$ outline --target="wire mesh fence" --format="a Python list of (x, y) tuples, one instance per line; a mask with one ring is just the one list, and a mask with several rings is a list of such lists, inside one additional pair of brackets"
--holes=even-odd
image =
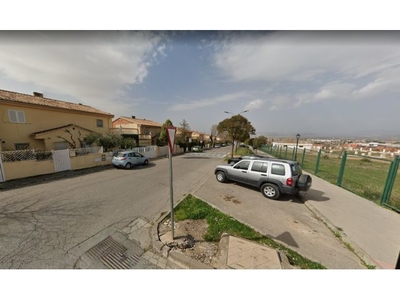
[(37, 161), (50, 160), (53, 158), (52, 155), (52, 151), (37, 150), (31, 149), (29, 150), (24, 150), (2, 151), (1, 154), (1, 158), (3, 162), (14, 162), (18, 161), (35, 160)]
[[(305, 171), (309, 172), (331, 183), (342, 187), (362, 197), (370, 200), (378, 204), (388, 206), (398, 211), (400, 210), (400, 181), (399, 176), (396, 176), (399, 171), (399, 157), (394, 157), (394, 159), (383, 159), (379, 157), (375, 157), (356, 155), (348, 155), (346, 151), (327, 151), (307, 149), (298, 149), (297, 161)], [(291, 159), (292, 149), (278, 146), (263, 146), (260, 150), (278, 158)]]

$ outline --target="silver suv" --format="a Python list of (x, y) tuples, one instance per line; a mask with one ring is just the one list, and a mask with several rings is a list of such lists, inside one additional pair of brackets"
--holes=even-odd
[(266, 198), (275, 199), (279, 198), (281, 194), (289, 194), (293, 195), (297, 194), (301, 191), (307, 191), (311, 187), (312, 181), (311, 176), (303, 174), (299, 164), (295, 161), (270, 158), (264, 158), (262, 159), (243, 159), (235, 164), (233, 165), (221, 165), (217, 166), (214, 172), (218, 181), (224, 183), (222, 182), (234, 181), (259, 188), (261, 192)]

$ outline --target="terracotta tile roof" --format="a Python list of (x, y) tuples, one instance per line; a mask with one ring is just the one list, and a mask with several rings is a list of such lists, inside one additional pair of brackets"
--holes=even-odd
[(136, 123), (134, 124), (142, 125), (158, 127), (162, 127), (162, 124), (155, 122), (151, 120), (142, 119), (126, 117), (120, 117), (117, 119), (123, 119), (131, 123)]
[(16, 103), (21, 103), (30, 104), (61, 109), (68, 110), (105, 115), (113, 117), (113, 115), (109, 113), (105, 112), (89, 106), (80, 104), (51, 99), (39, 96), (30, 95), (13, 92), (0, 89), (0, 100), (8, 101)]

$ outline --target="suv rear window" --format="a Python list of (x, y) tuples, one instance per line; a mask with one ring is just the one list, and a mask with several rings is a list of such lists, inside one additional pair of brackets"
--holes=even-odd
[(285, 166), (281, 164), (277, 164), (273, 163), (271, 169), (271, 174), (280, 175), (285, 175)]
[(260, 161), (254, 161), (251, 169), (253, 171), (265, 173), (267, 172), (268, 163)]
[(292, 176), (294, 176), (301, 175), (302, 173), (300, 166), (298, 164), (295, 164), (291, 165)]

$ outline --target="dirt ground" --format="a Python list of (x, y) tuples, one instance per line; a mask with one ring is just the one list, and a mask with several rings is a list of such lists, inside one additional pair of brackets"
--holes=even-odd
[(159, 229), (159, 235), (162, 242), (180, 251), (191, 258), (211, 266), (218, 252), (218, 243), (206, 242), (203, 237), (207, 230), (208, 226), (207, 221), (203, 219), (199, 220), (193, 220), (189, 219), (178, 222), (174, 222), (174, 239), (172, 239), (171, 226), (172, 225), (169, 219), (160, 224)]

